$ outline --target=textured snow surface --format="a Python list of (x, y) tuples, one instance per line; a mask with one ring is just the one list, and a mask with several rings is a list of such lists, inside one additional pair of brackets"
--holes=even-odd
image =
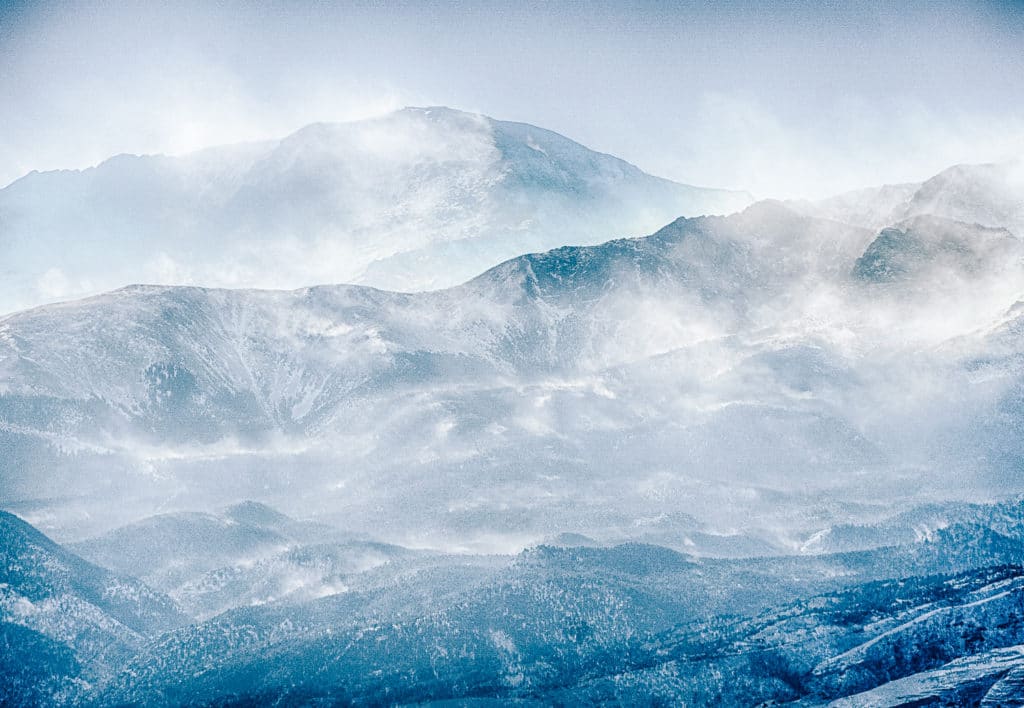
[[(1024, 646), (1015, 646), (953, 661), (938, 669), (895, 680), (880, 687), (829, 703), (837, 708), (851, 708), (857, 706), (877, 708), (924, 704), (931, 702), (953, 705), (966, 702), (964, 693), (979, 693), (982, 697), (981, 705), (1019, 705), (1024, 698), (1018, 678), (1016, 689), (1012, 689), (1008, 681), (1000, 685), (1002, 678), (1024, 670)], [(970, 691), (970, 685), (980, 684), (978, 691)]]
[[(649, 236), (512, 257), (459, 286), (416, 294), (337, 284), (283, 291), (135, 285), (87, 299), (23, 311), (0, 319), (0, 505), (19, 514), (0, 514), (0, 703), (113, 705), (387, 703), (476, 700), (547, 705), (752, 705), (790, 703), (1009, 705), (1020, 697), (1024, 627), (1024, 435), (1024, 253), (1008, 166), (957, 167), (925, 183), (839, 197), (830, 206), (761, 202), (727, 217), (678, 218)], [(548, 163), (564, 145), (524, 125), (505, 128), (512, 146), (495, 138), (496, 124), (442, 111), (443, 125), (458, 125), (458, 144), (438, 146), (417, 133), (416, 149), (477, 165), (488, 150), (521, 151), (515, 162), (560, 193), (580, 194), (582, 168), (559, 172)], [(338, 127), (316, 126), (295, 136), (294, 154), (263, 146), (285, 163), (328, 152)], [(452, 209), (486, 214), (474, 191), (484, 177), (472, 177)], [(309, 183), (288, 183), (298, 214), (316, 213)], [(433, 109), (388, 118), (435, 130)], [(409, 145), (394, 146), (363, 124), (375, 151), (409, 153)], [(627, 168), (582, 152), (593, 171)]]
[(795, 201), (790, 204), (799, 211), (852, 224), (878, 229), (915, 216), (932, 215), (984, 226), (1006, 228), (1019, 237), (1024, 237), (1024, 159), (998, 163), (954, 166), (921, 183), (901, 184), (858, 190), (814, 202)]
[[(679, 219), (651, 236), (512, 258), (460, 287), (407, 295), (355, 286), (323, 286), (286, 292), (135, 286), (85, 300), (35, 309), (0, 319), (0, 434), (10, 454), (0, 461), (2, 503), (66, 537), (91, 533), (161, 510), (212, 508), (248, 497), (268, 501), (287, 511), (320, 514), (399, 546), (508, 553), (566, 532), (606, 542), (645, 541), (703, 554), (812, 550), (830, 527), (879, 518), (930, 501), (979, 501), (1024, 491), (1012, 462), (1019, 455), (1021, 242), (1005, 230), (922, 215), (877, 232), (798, 214), (780, 203), (765, 202), (733, 216)], [(110, 510), (108, 489), (125, 502)]]
[[(351, 548), (375, 549), (376, 561), (333, 568), (345, 582), (317, 593), (258, 599), (251, 594), (274, 582), (277, 556), (208, 542), (238, 537), (224, 526), (196, 534), (196, 516), (166, 514), (79, 545), (85, 553), (126, 549), (121, 565), (146, 570), (154, 563), (129, 551), (134, 545), (161, 545), (152, 530), (182, 524), (180, 538), (197, 541), (184, 574), (220, 591), (223, 612), (193, 606), (193, 624), (163, 611), (164, 622), (130, 630), (120, 622), (171, 604), (136, 581), (119, 580), (66, 551), (14, 517), (5, 517), (5, 592), (23, 599), (0, 604), (2, 640), (15, 642), (15, 653), (0, 655), (0, 667), (9, 681), (0, 688), (0, 698), (10, 703), (175, 705), (232, 701), (245, 703), (398, 702), (481, 699), (544, 705), (614, 704), (757, 705), (767, 703), (894, 705), (933, 699), (951, 705), (1011, 705), (1020, 698), (1024, 640), (1024, 502), (960, 509), (964, 521), (925, 540), (860, 553), (719, 560), (688, 557), (665, 548), (641, 544), (601, 547), (538, 546), (511, 557), (431, 554), (344, 539), (339, 529), (290, 519), (263, 505), (247, 503), (203, 517), (235, 521), (249, 535), (274, 532), (289, 536), (289, 558), (324, 559), (332, 547), (336, 563)], [(62, 587), (82, 604), (66, 604), (59, 623), (38, 621), (31, 614)], [(89, 594), (97, 581), (120, 600), (117, 606)], [(230, 563), (212, 575), (202, 570), (204, 562)]]

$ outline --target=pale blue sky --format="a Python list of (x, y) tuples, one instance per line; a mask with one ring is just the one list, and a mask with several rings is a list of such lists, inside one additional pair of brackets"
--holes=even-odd
[(869, 184), (922, 178), (953, 162), (1001, 159), (1024, 149), (1024, 5), (1011, 2), (742, 2), (702, 3), (462, 2), (236, 3), (0, 2), (0, 185), (32, 169), (86, 166), (119, 152), (178, 152), (224, 142), (279, 137), (311, 121), (359, 118), (406, 105), (447, 105), (545, 126), (602, 151), (617, 154), (656, 174), (696, 184), (750, 189), (758, 196), (818, 195)]

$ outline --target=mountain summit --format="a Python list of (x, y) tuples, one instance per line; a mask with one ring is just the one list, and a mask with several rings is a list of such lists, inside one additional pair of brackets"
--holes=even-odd
[(407, 108), (372, 120), (312, 124), (277, 142), (218, 147), (179, 157), (118, 155), (91, 169), (30, 174), (0, 191), (0, 260), (6, 264), (0, 286), (0, 312), (139, 282), (242, 287), (298, 287), (316, 283), (354, 282), (392, 290), (412, 291), (453, 286), (514, 255), (572, 243), (593, 244), (612, 238), (647, 233), (679, 216), (733, 212), (751, 202), (748, 194), (691, 187), (648, 175), (626, 161), (590, 150), (549, 130), (445, 108)]

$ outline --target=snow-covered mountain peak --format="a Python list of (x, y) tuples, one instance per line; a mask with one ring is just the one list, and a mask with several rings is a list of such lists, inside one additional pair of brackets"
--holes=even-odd
[(913, 217), (929, 215), (987, 227), (1005, 228), (1019, 237), (1024, 236), (1024, 157), (995, 163), (954, 165), (922, 182), (890, 185), (857, 190), (814, 202), (792, 202), (791, 206), (802, 213), (812, 214), (874, 229), (879, 229)]
[(296, 288), (319, 282), (357, 282), (388, 289), (412, 291), (452, 286), (520, 253), (650, 232), (679, 215), (731, 212), (751, 202), (748, 194), (690, 187), (651, 176), (622, 160), (592, 151), (549, 130), (444, 108), (410, 108), (360, 122), (312, 124), (276, 142), (218, 147), (183, 156), (118, 156), (87, 170), (35, 174), (0, 190), (0, 259), (5, 265), (0, 287), (0, 312), (113, 288), (132, 282), (238, 287)]

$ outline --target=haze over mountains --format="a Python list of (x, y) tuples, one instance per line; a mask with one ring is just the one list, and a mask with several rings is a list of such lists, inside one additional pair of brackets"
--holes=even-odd
[[(783, 558), (701, 559), (654, 546), (577, 547), (539, 546), (514, 556), (448, 556), (340, 540), (340, 530), (292, 520), (263, 505), (248, 502), (210, 515), (164, 514), (77, 546), (83, 554), (107, 557), (138, 572), (175, 558), (186, 561), (179, 578), (156, 579), (193, 614), (190, 622), (177, 610), (173, 599), (137, 581), (109, 574), (57, 545), (14, 516), (0, 516), (4, 556), (0, 633), (7, 649), (0, 657), (0, 700), (13, 705), (96, 704), (190, 705), (230, 702), (409, 702), (454, 699), (538, 705), (669, 703), (750, 705), (800, 700), (812, 706), (843, 697), (852, 705), (900, 705), (915, 701), (1006, 706), (1018, 697), (1024, 654), (1024, 585), (1021, 522), (1024, 506), (1019, 502), (957, 509), (926, 537), (861, 552)], [(209, 529), (191, 554), (162, 555), (199, 522)], [(146, 543), (158, 551), (156, 560), (129, 551)], [(289, 546), (282, 550), (265, 545), (271, 535)], [(267, 589), (291, 589), (286, 596), (266, 595)], [(861, 533), (886, 532), (884, 527), (861, 527)], [(205, 601), (225, 603), (214, 614)], [(121, 545), (122, 557), (103, 555)]]
[(213, 286), (291, 288), (326, 283), (361, 283), (385, 289), (412, 291), (455, 285), (510, 257), (572, 243), (591, 244), (617, 237), (648, 233), (680, 215), (729, 213), (751, 202), (748, 194), (687, 186), (654, 177), (619, 159), (592, 151), (551, 131), (441, 107), (409, 108), (375, 119), (351, 123), (310, 125), (279, 141), (212, 148), (181, 157), (120, 155), (87, 170), (31, 173), (0, 191), (0, 313), (140, 282)]
[[(651, 236), (517, 257), (454, 289), (407, 295), (351, 286), (326, 286), (283, 292), (135, 286), (86, 300), (32, 310), (0, 320), (4, 502), (63, 534), (80, 535), (166, 508), (198, 509), (251, 497), (344, 519), (347, 527), (401, 545), (508, 552), (561, 533), (578, 533), (605, 541), (646, 540), (683, 548), (710, 534), (767, 549), (793, 549), (824, 528), (930, 501), (981, 500), (1021, 491), (1012, 462), (1020, 452), (1017, 330), (1023, 285), (1021, 241), (1011, 230), (916, 213), (880, 231), (798, 213), (827, 207), (762, 202), (731, 216), (679, 219)], [(930, 203), (911, 195), (897, 210), (902, 217), (914, 202), (977, 208), (979, 221), (1020, 208), (1005, 192), (975, 188), (970, 175), (990, 168), (961, 168), (929, 182)], [(103, 513), (111, 490), (130, 502)], [(956, 195), (989, 194), (990, 203)]]
[(879, 229), (915, 216), (930, 215), (997, 228), (1006, 228), (1020, 238), (1024, 228), (1024, 157), (999, 163), (953, 166), (921, 183), (909, 183), (862, 189), (815, 202), (792, 202), (791, 206), (805, 212), (875, 229)]
[(1020, 162), (957, 166), (921, 183), (867, 189), (814, 203), (766, 201), (668, 183), (546, 131), (443, 109), (408, 109), (376, 122), (307, 128), (277, 144), (220, 149), (186, 158), (118, 158), (88, 172), (31, 175), (0, 192), (0, 214), (15, 265), (26, 278), (52, 260), (65, 276), (122, 278), (168, 248), (233, 283), (230, 263), (290, 279), (344, 265), (356, 280), (451, 285), (418, 293), (309, 281), (290, 291), (136, 284), (84, 299), (37, 307), (0, 318), (0, 507), (16, 513), (0, 515), (0, 618), (2, 702), (38, 704), (394, 703), (457, 699), (549, 704), (757, 704), (788, 701), (891, 705), (915, 701), (1001, 705), (1019, 692), (1024, 670), (1024, 466), (1024, 198)]

